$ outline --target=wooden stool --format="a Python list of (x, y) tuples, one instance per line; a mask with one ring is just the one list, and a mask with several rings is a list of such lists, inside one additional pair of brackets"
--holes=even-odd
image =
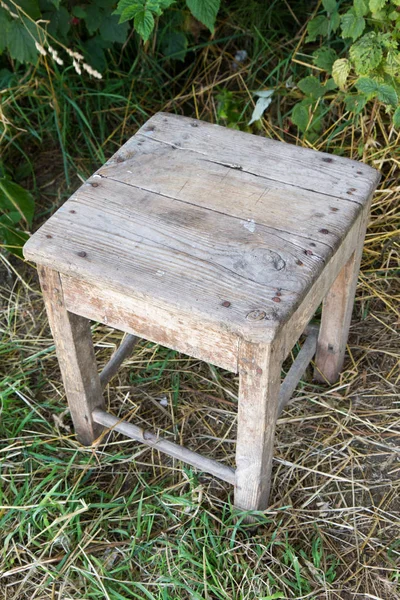
[[(90, 445), (107, 426), (235, 485), (235, 505), (245, 510), (267, 508), (276, 421), (316, 351), (315, 378), (333, 383), (342, 368), (371, 196), (379, 180), (378, 172), (364, 164), (183, 117), (161, 113), (154, 116), (33, 235), (24, 247), (25, 257), (38, 263), (41, 285), (75, 429), (81, 444)], [(102, 389), (135, 343), (136, 335), (240, 374), (236, 469), (200, 455), (106, 413)], [(100, 376), (96, 365), (89, 320), (100, 322), (130, 334)], [(309, 335), (281, 386), (281, 364), (303, 332)], [(323, 300), (323, 312), (319, 332), (307, 325)]]

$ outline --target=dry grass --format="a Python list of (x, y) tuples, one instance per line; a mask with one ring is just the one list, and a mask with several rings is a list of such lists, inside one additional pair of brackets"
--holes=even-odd
[[(279, 598), (342, 599), (400, 599), (399, 553), (400, 397), (399, 299), (400, 235), (397, 134), (388, 128), (385, 115), (378, 110), (372, 123), (367, 116), (357, 124), (348, 123), (343, 130), (337, 127), (346, 117), (338, 106), (335, 121), (313, 145), (316, 149), (341, 152), (356, 159), (358, 142), (364, 139), (364, 160), (383, 170), (383, 179), (375, 197), (365, 247), (346, 364), (339, 383), (331, 388), (314, 383), (307, 373), (277, 426), (271, 503), (257, 532), (234, 520), (230, 506), (232, 488), (210, 477), (201, 475), (158, 453), (112, 433), (95, 449), (82, 448), (74, 439), (52, 342), (34, 270), (11, 263), (2, 255), (4, 278), (1, 286), (3, 377), (0, 388), (3, 406), (2, 422), (0, 527), (2, 534), (0, 597), (8, 600), (157, 598), (162, 599), (266, 599)], [(124, 415), (195, 450), (233, 465), (238, 380), (235, 375), (143, 341), (105, 391), (108, 407), (115, 415)], [(212, 47), (199, 56), (199, 64), (176, 98), (156, 107), (216, 121), (217, 110), (216, 91), (228, 84), (244, 107), (251, 99), (246, 82), (246, 67), (233, 71), (229, 67), (231, 57)], [(286, 99), (282, 97), (262, 125), (261, 134), (300, 144), (286, 118), (280, 128), (278, 114), (284, 114)], [(94, 325), (93, 332), (99, 366), (103, 366), (122, 335), (104, 326)], [(134, 131), (126, 116), (108, 136), (107, 147), (119, 144), (122, 129), (126, 138)], [(49, 207), (48, 184), (55, 180), (59, 191), (60, 171), (42, 179), (42, 209)], [(252, 85), (262, 85), (262, 72), (253, 78)], [(81, 173), (88, 169), (82, 158)]]

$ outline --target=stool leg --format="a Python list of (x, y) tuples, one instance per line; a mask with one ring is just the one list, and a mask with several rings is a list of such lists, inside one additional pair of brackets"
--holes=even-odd
[(263, 510), (267, 508), (270, 485), (275, 427), (278, 414), (278, 400), (280, 385), (281, 362), (274, 353), (271, 346), (264, 346), (243, 342), (240, 349), (239, 366), (239, 392), (238, 423), (234, 503), (236, 507), (245, 510)]
[(67, 311), (64, 303), (61, 280), (59, 273), (51, 269), (40, 266), (39, 271), (39, 277), (49, 321), (55, 343), (58, 360), (69, 406), (76, 433), (79, 441), (85, 445), (90, 445), (100, 434), (103, 428), (92, 420), (92, 411), (96, 408), (104, 408), (104, 402), (95, 357), (90, 328), (90, 320)]
[(366, 217), (361, 228), (358, 246), (348, 261), (343, 267), (328, 293), (323, 302), (322, 316), (315, 361), (314, 377), (317, 381), (335, 383), (338, 379), (343, 366), (354, 301), (366, 227)]

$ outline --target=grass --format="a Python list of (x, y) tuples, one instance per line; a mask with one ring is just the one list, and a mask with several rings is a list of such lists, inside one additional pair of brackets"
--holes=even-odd
[[(10, 123), (5, 132), (3, 154), (19, 182), (29, 186), (37, 198), (36, 221), (37, 226), (150, 115), (161, 109), (247, 129), (253, 103), (252, 90), (275, 86), (280, 90), (257, 133), (357, 158), (361, 144), (362, 159), (383, 171), (382, 182), (375, 196), (366, 241), (345, 368), (339, 383), (331, 388), (314, 383), (309, 369), (277, 425), (271, 505), (261, 516), (257, 530), (233, 516), (231, 487), (120, 436), (108, 434), (96, 449), (82, 448), (75, 440), (34, 268), (2, 253), (1, 312), (0, 445), (1, 466), (0, 503), (0, 597), (5, 600), (204, 599), (264, 600), (278, 598), (341, 599), (400, 598), (399, 542), (399, 310), (400, 233), (398, 171), (398, 138), (381, 107), (354, 120), (334, 96), (320, 136), (312, 141), (300, 138), (290, 122), (290, 109), (298, 92), (285, 89), (286, 78), (303, 76), (305, 69), (291, 58), (307, 63), (308, 48), (298, 47), (305, 26), (273, 3), (256, 29), (241, 3), (232, 3), (232, 13), (221, 21), (214, 41), (198, 46), (188, 63), (174, 67), (141, 50), (131, 65), (126, 54), (113, 55), (103, 83), (97, 85), (70, 72), (46, 74), (44, 63), (4, 93), (3, 110)], [(143, 340), (105, 391), (108, 408), (195, 450), (233, 465), (238, 377)], [(96, 353), (100, 368), (121, 339), (120, 333), (101, 325), (92, 324)], [(237, 68), (232, 67), (236, 49), (247, 49), (251, 58)], [(222, 118), (226, 109), (232, 121)]]

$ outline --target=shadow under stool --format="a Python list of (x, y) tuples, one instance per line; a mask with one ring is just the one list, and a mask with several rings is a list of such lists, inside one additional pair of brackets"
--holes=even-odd
[[(342, 369), (371, 197), (379, 180), (379, 173), (365, 164), (183, 117), (160, 113), (155, 115), (32, 236), (23, 249), (26, 258), (36, 262), (70, 410), (79, 441), (88, 446), (108, 427), (234, 484), (234, 505), (245, 510), (264, 510), (268, 502), (276, 421), (315, 353), (315, 379), (334, 383)], [(236, 469), (201, 455), (106, 413), (102, 389), (134, 346), (136, 335), (239, 374)], [(129, 333), (103, 372), (98, 374), (90, 329), (90, 319)], [(281, 365), (303, 332), (308, 336), (282, 385)], [(320, 303), (324, 302), (319, 329), (308, 325)]]

